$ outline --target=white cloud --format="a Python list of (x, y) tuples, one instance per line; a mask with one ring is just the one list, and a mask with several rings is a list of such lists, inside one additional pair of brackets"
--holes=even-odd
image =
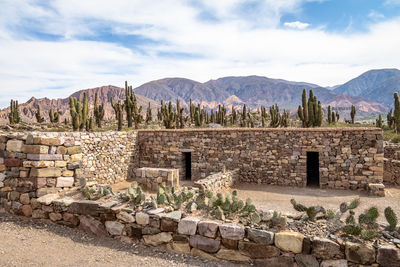
[[(395, 34), (400, 27), (400, 18), (371, 25), (368, 32), (355, 34), (338, 34), (328, 33), (322, 28), (304, 28), (301, 32), (294, 28), (279, 28), (280, 18), (284, 12), (297, 13), (301, 8), (302, 0), (263, 0), (256, 10), (250, 8), (244, 15), (237, 7), (245, 2), (244, 0), (202, 1), (203, 7), (209, 9), (218, 20), (212, 23), (200, 20), (198, 16), (201, 11), (199, 7), (187, 5), (185, 1), (174, 0), (156, 1), (102, 1), (58, 0), (51, 2), (51, 9), (40, 7), (33, 1), (6, 2), (7, 11), (0, 11), (0, 61), (2, 65), (0, 72), (1, 88), (0, 106), (8, 105), (9, 98), (16, 98), (23, 102), (31, 97), (65, 97), (76, 90), (110, 84), (123, 86), (123, 80), (129, 80), (134, 87), (150, 80), (168, 77), (184, 77), (197, 80), (202, 82), (228, 75), (260, 75), (276, 78), (317, 83), (324, 86), (342, 83), (369, 69), (393, 67), (400, 68), (400, 36)], [(94, 41), (79, 41), (76, 36), (96, 36), (99, 24), (109, 27), (113, 33), (121, 36), (133, 34), (156, 41), (151, 43), (143, 43), (133, 49), (130, 44), (121, 45), (100, 40)], [(26, 37), (24, 32), (13, 31), (18, 26), (29, 26), (24, 18), (34, 19), (37, 30), (49, 34), (58, 34), (64, 37), (58, 41), (39, 41)], [(197, 55), (195, 57), (167, 58), (159, 53), (180, 53)], [(26, 5), (21, 13), (15, 12), (19, 4)]]
[(291, 28), (302, 30), (306, 29), (306, 28), (311, 25), (307, 23), (303, 23), (299, 21), (294, 21), (296, 22), (286, 22), (285, 21), (284, 26)]
[(371, 10), (369, 14), (368, 13), (368, 17), (374, 20), (380, 20), (385, 18), (385, 16), (381, 13), (378, 12), (374, 10)]

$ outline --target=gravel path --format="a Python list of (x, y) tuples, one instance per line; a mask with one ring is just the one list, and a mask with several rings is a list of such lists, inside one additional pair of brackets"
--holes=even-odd
[(131, 244), (127, 244), (115, 239), (95, 237), (86, 234), (81, 231), (45, 221), (41, 221), (0, 213), (0, 266), (142, 266), (171, 266), (244, 266), (222, 261), (215, 261), (197, 258), (189, 255), (184, 255), (169, 253), (159, 248), (147, 247), (137, 242)]

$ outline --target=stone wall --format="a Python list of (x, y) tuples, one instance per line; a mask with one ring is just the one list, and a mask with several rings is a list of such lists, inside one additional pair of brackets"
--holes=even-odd
[[(99, 236), (110, 236), (128, 242), (132, 239), (139, 240), (150, 246), (159, 246), (177, 253), (185, 253), (209, 259), (221, 259), (248, 263), (252, 262), (257, 266), (274, 266), (287, 267), (300, 266), (360, 266), (379, 264), (379, 266), (399, 266), (400, 258), (400, 250), (394, 246), (387, 245), (376, 248), (371, 243), (354, 243), (340, 239), (340, 243), (331, 239), (314, 236), (306, 236), (301, 233), (275, 230), (271, 229), (266, 230), (218, 221), (213, 221), (192, 217), (185, 217), (184, 213), (180, 211), (167, 212), (162, 208), (146, 210), (141, 207), (134, 210), (125, 203), (110, 202), (102, 203), (86, 200), (58, 199), (57, 194), (48, 194), (37, 199), (24, 196), (23, 200), (26, 205), (16, 205), (10, 201), (3, 202), (6, 211), (16, 214), (20, 214), (37, 219), (49, 219), (53, 222), (72, 227), (76, 227), (91, 234)], [(25, 207), (32, 207), (28, 211)]]
[(136, 174), (134, 180), (137, 181), (140, 186), (144, 189), (156, 191), (160, 187), (163, 182), (168, 186), (175, 187), (179, 187), (179, 173), (177, 169), (155, 168), (143, 168), (137, 168), (135, 172)]
[(225, 166), (227, 170), (240, 168), (240, 182), (261, 183), (294, 186), (305, 186), (307, 182), (306, 164), (307, 160), (307, 152), (319, 152), (320, 188), (366, 189), (369, 183), (381, 183), (383, 179), (383, 143), (382, 130), (375, 128), (330, 128), (304, 129), (286, 128), (284, 129), (218, 129), (138, 131), (138, 155), (140, 167), (154, 167), (179, 168), (181, 177), (185, 176), (185, 161), (184, 153), (191, 152), (192, 166), (192, 180), (197, 180), (205, 177), (214, 172), (221, 171)]
[(27, 193), (31, 193), (35, 194), (36, 190), (48, 192), (47, 188), (71, 188), (74, 184), (76, 175), (81, 165), (82, 155), (81, 147), (75, 145), (73, 138), (55, 138), (15, 133), (0, 135), (0, 194), (7, 194), (14, 200), (19, 200), (20, 194)]
[(210, 175), (205, 178), (195, 181), (195, 186), (202, 188), (206, 191), (214, 192), (215, 193), (227, 190), (233, 186), (235, 182), (237, 182), (239, 178), (238, 176), (239, 172), (239, 168), (235, 170), (229, 171), (224, 171), (213, 174)]
[(384, 149), (384, 154), (385, 158), (384, 163), (384, 171), (383, 180), (385, 184), (389, 185), (393, 185), (395, 184), (400, 185), (400, 145), (398, 144), (387, 144)]

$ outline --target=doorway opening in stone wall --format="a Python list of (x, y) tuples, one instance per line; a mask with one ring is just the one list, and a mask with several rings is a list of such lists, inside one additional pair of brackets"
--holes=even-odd
[(307, 152), (307, 186), (314, 187), (319, 187), (319, 153), (317, 152)]
[(184, 158), (183, 156), (184, 163), (183, 165), (185, 169), (185, 180), (191, 180), (192, 176), (191, 158), (191, 152), (184, 152)]

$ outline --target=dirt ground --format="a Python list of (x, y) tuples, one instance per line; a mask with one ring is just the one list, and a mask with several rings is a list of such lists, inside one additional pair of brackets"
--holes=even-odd
[(164, 266), (243, 266), (223, 261), (215, 261), (197, 258), (189, 255), (174, 254), (166, 251), (159, 248), (147, 247), (137, 242), (130, 244), (123, 243), (118, 240), (106, 237), (101, 238), (88, 235), (81, 231), (63, 226), (44, 221), (40, 221), (11, 215), (0, 212), (0, 266), (112, 266), (149, 266), (153, 267)]
[(386, 187), (386, 197), (376, 197), (368, 196), (366, 192), (346, 190), (339, 190), (312, 188), (297, 188), (267, 185), (247, 184), (241, 184), (234, 187), (238, 190), (238, 197), (242, 199), (251, 198), (257, 209), (266, 210), (275, 210), (284, 214), (299, 214), (293, 208), (289, 200), (294, 198), (297, 202), (307, 206), (313, 206), (318, 205), (323, 206), (326, 210), (331, 209), (335, 211), (339, 209), (339, 205), (343, 202), (349, 202), (356, 198), (360, 198), (360, 206), (356, 209), (356, 213), (362, 212), (366, 209), (372, 206), (376, 206), (381, 214), (377, 221), (385, 221), (384, 212), (385, 207), (391, 206), (400, 217), (400, 187)]

